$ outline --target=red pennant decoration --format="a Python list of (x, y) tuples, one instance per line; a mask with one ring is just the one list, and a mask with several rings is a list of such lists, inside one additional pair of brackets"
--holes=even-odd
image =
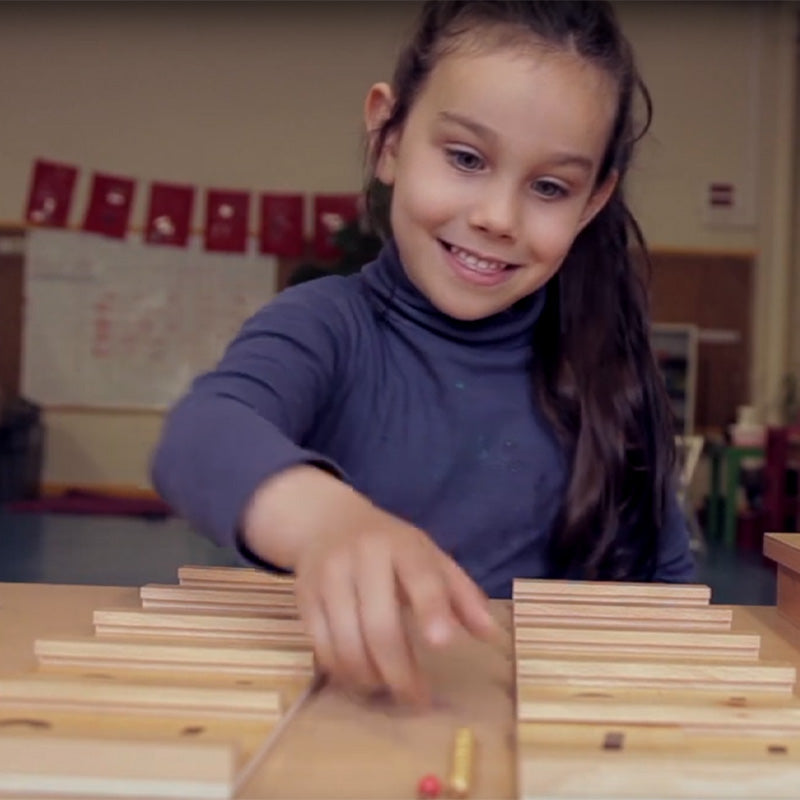
[(314, 251), (318, 257), (327, 259), (336, 257), (341, 254), (335, 242), (336, 236), (343, 227), (359, 217), (360, 198), (358, 194), (341, 194), (337, 195), (316, 195), (314, 199)]
[(94, 172), (89, 202), (82, 230), (103, 234), (115, 238), (125, 238), (127, 230), (135, 188), (135, 181), (129, 178)]
[(206, 198), (205, 249), (209, 251), (245, 253), (247, 248), (250, 195), (246, 192), (238, 191), (208, 190)]
[(75, 184), (78, 172), (77, 167), (39, 159), (34, 163), (25, 217), (28, 222), (37, 225), (55, 227), (65, 227), (67, 223)]
[(186, 247), (189, 235), (195, 194), (195, 187), (154, 182), (151, 187), (145, 234), (145, 241), (151, 244), (159, 244)]
[(297, 194), (279, 194), (261, 193), (260, 198), (260, 253), (288, 257), (297, 257), (304, 254), (303, 227), (304, 196)]

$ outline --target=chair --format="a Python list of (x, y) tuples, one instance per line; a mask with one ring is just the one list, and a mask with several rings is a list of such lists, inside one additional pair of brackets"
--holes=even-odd
[(704, 437), (697, 435), (675, 436), (680, 470), (678, 476), (678, 501), (686, 517), (690, 533), (690, 543), (693, 550), (702, 552), (705, 548), (705, 540), (689, 495), (689, 492), (693, 479), (704, 445)]
[(779, 427), (768, 427), (765, 452), (764, 483), (764, 505), (766, 529), (770, 532), (797, 531), (800, 526), (800, 503), (798, 499), (798, 474), (800, 474), (800, 431), (785, 426)]

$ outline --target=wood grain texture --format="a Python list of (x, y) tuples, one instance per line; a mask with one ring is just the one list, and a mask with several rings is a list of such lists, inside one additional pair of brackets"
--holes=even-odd
[(236, 762), (236, 748), (230, 743), (177, 743), (173, 741), (76, 738), (16, 737), (0, 735), (0, 790), (20, 795), (27, 794), (90, 797), (134, 797), (193, 798), (200, 800), (223, 800), (232, 796)]
[(786, 664), (730, 664), (722, 662), (615, 660), (608, 658), (523, 658), (517, 658), (517, 678), (518, 686), (524, 682), (532, 682), (593, 687), (631, 686), (668, 689), (728, 690), (733, 691), (742, 690), (792, 693), (796, 679), (796, 667)]
[(699, 606), (706, 606), (710, 603), (711, 595), (710, 587), (705, 585), (634, 583), (550, 580), (516, 579), (513, 584), (513, 602), (532, 601), (546, 601), (568, 603), (606, 603), (614, 605), (628, 604), (634, 605)]
[(280, 715), (283, 705), (280, 692), (276, 690), (140, 684), (119, 681), (105, 682), (45, 677), (0, 678), (0, 709), (7, 715), (9, 708), (42, 709), (62, 709), (91, 712), (125, 712), (135, 714), (167, 715), (171, 714), (208, 716), (221, 715), (230, 718), (276, 719)]
[(759, 654), (760, 637), (756, 635), (724, 633), (626, 630), (545, 627), (529, 626), (521, 624), (516, 628), (515, 654), (517, 658), (551, 652), (621, 656), (625, 654), (701, 659), (706, 658), (720, 658), (728, 660), (756, 660)]
[(800, 573), (800, 533), (765, 533), (763, 541), (763, 552), (765, 556), (791, 571)]
[(204, 588), (164, 585), (147, 585), (140, 588), (141, 607), (164, 610), (193, 610), (229, 613), (245, 612), (262, 614), (278, 618), (298, 618), (298, 613), (293, 595), (283, 591), (271, 592), (260, 590)]
[(180, 585), (188, 587), (227, 588), (243, 588), (247, 589), (264, 588), (274, 592), (293, 593), (295, 581), (293, 576), (268, 572), (260, 569), (240, 567), (220, 567), (187, 565), (178, 568), (178, 580)]
[(89, 637), (37, 640), (34, 644), (34, 651), (41, 665), (79, 666), (90, 667), (121, 666), (129, 670), (136, 669), (226, 672), (249, 674), (280, 675), (292, 674), (311, 675), (313, 668), (313, 653), (302, 649), (266, 649), (255, 646), (247, 647), (202, 646), (198, 645), (131, 641), (114, 641)]
[(621, 629), (689, 631), (726, 631), (730, 629), (733, 611), (728, 607), (716, 606), (677, 607), (669, 606), (648, 606), (617, 604), (598, 604), (535, 602), (524, 600), (514, 603), (513, 609), (515, 624), (553, 625), (563, 627), (597, 627)]
[(784, 698), (782, 703), (759, 703), (757, 695), (750, 695), (745, 705), (718, 700), (714, 702), (699, 700), (690, 692), (678, 693), (670, 700), (647, 697), (621, 700), (601, 697), (557, 700), (543, 697), (532, 687), (522, 686), (518, 703), (518, 722), (604, 725), (609, 727), (626, 726), (676, 727), (686, 731), (768, 737), (783, 736), (800, 736), (800, 705)]
[(291, 618), (275, 618), (257, 615), (244, 616), (216, 614), (164, 612), (148, 609), (137, 610), (119, 609), (97, 609), (92, 616), (97, 636), (190, 638), (222, 642), (229, 639), (250, 640), (264, 645), (310, 647), (310, 641), (300, 620)]

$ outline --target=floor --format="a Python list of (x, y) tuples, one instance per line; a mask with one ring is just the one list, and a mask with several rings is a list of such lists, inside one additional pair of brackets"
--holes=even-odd
[[(216, 546), (178, 519), (152, 520), (129, 517), (74, 516), (58, 514), (7, 513), (0, 510), (0, 582), (31, 582), (139, 586), (148, 583), (172, 583), (176, 581), (178, 567), (186, 564), (209, 565), (236, 565), (240, 563), (235, 552)], [(712, 587), (712, 602), (739, 605), (775, 605), (775, 568), (757, 553), (729, 550), (713, 543), (697, 553), (697, 580)]]

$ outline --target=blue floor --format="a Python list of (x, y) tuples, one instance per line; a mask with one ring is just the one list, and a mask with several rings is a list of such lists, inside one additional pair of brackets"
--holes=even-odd
[(76, 516), (57, 514), (16, 514), (0, 511), (0, 581), (137, 586), (147, 583), (175, 583), (178, 567), (187, 564), (210, 565), (241, 565), (235, 552), (217, 546), (195, 532), (184, 522), (174, 519), (152, 521), (131, 517)]
[[(81, 516), (54, 514), (13, 514), (0, 510), (0, 582), (31, 582), (137, 586), (147, 583), (175, 583), (178, 567), (188, 564), (211, 565), (242, 565), (234, 551), (218, 547), (192, 530), (185, 522), (175, 519), (149, 521), (137, 518)], [(697, 580), (712, 587), (712, 602), (739, 605), (775, 605), (775, 568), (758, 554), (731, 550), (712, 545), (697, 555)]]

